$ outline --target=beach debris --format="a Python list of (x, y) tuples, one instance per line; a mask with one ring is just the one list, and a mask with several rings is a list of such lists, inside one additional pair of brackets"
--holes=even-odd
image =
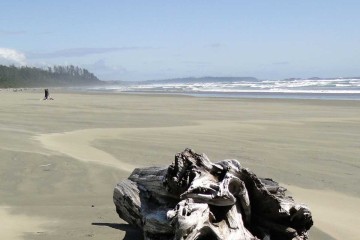
[(53, 165), (50, 163), (49, 164), (45, 164), (39, 166), (41, 167), (47, 167)]
[(50, 171), (50, 167), (53, 165), (50, 163), (48, 164), (44, 164), (39, 166), (44, 170), (42, 171)]
[(240, 240), (270, 239), (283, 240), (303, 240), (308, 239), (308, 231), (313, 224), (311, 212), (307, 206), (295, 203), (292, 197), (285, 195), (286, 189), (270, 178), (259, 178), (250, 170), (241, 166), (237, 160), (230, 159), (212, 163), (205, 154), (198, 154), (189, 148), (175, 155), (175, 162), (168, 167), (136, 168), (129, 177), (117, 184), (114, 190), (113, 200), (115, 204), (118, 215), (130, 224), (135, 225), (142, 229), (145, 240), (165, 239), (190, 240), (212, 239), (217, 240), (223, 239)]

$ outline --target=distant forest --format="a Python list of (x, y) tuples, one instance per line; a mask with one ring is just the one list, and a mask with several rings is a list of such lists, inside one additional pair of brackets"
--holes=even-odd
[(18, 67), (12, 65), (8, 66), (0, 65), (0, 88), (32, 87), (43, 87), (66, 86), (75, 86), (96, 85), (104, 83), (98, 79), (94, 74), (85, 69), (77, 67), (72, 65), (66, 66), (55, 66), (44, 69), (33, 67), (24, 66)]

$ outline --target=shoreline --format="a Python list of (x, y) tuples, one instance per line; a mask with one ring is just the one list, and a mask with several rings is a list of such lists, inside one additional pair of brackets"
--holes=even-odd
[[(234, 92), (230, 91), (226, 92), (218, 91), (198, 91), (200, 92), (192, 91), (173, 91), (153, 90), (149, 91), (143, 90), (128, 90), (108, 89), (99, 88), (99, 89), (88, 87), (51, 87), (53, 93), (66, 93), (89, 94), (125, 94), (134, 95), (177, 96), (208, 98), (253, 99), (273, 99), (296, 100), (313, 100), (336, 101), (360, 101), (360, 93), (347, 93), (341, 92), (337, 93), (317, 92), (274, 92), (250, 91)], [(39, 92), (43, 91), (45, 87), (43, 88), (35, 87), (37, 88), (0, 88), (0, 92)]]
[(232, 92), (223, 92), (219, 91), (205, 92), (207, 91), (199, 92), (193, 92), (159, 91), (155, 90), (147, 91), (136, 90), (132, 91), (122, 91), (114, 89), (88, 89), (83, 91), (92, 92), (106, 93), (121, 94), (133, 94), (164, 95), (183, 96), (187, 96), (207, 98), (231, 98), (238, 99), (236, 98), (245, 99), (283, 99), (306, 100), (330, 100), (353, 101), (360, 101), (360, 93), (321, 93), (313, 92), (315, 93), (291, 92), (260, 92), (254, 91)]

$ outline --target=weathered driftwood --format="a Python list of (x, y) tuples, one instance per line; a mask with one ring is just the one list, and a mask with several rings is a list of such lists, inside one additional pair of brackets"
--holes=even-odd
[(243, 168), (237, 160), (225, 160), (212, 164), (205, 154), (197, 154), (189, 148), (175, 156), (175, 161), (167, 168), (152, 168), (135, 169), (128, 179), (121, 181), (115, 188), (113, 197), (117, 212), (122, 219), (141, 228), (144, 234), (144, 239), (182, 239), (190, 240), (211, 239), (218, 240), (222, 239), (241, 240), (261, 239), (266, 240), (299, 240), (308, 239), (307, 232), (313, 223), (311, 214), (307, 206), (296, 204), (292, 198), (284, 195), (286, 190), (271, 179), (266, 179), (259, 178), (247, 168)]

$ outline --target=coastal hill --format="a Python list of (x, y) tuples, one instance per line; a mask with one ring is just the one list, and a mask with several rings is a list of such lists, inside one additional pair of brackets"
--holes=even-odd
[(94, 74), (85, 69), (77, 67), (72, 65), (66, 66), (57, 66), (49, 67), (46, 69), (25, 66), (17, 67), (13, 65), (9, 66), (0, 65), (0, 88), (32, 87), (46, 87), (69, 86), (79, 86), (100, 85), (104, 84)]

